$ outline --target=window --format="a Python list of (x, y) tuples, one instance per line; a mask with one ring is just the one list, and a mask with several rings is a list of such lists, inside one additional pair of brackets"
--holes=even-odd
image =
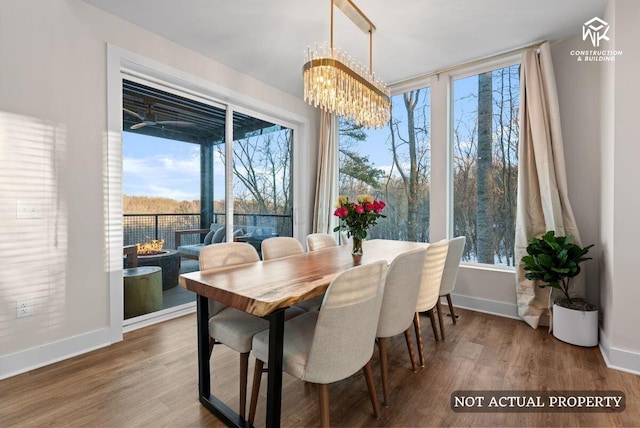
[(371, 130), (354, 125), (351, 121), (341, 119), (339, 123), (339, 192), (353, 198), (359, 194), (368, 193), (388, 204), (383, 213), (388, 217), (379, 220), (377, 225), (369, 230), (369, 237), (426, 242), (429, 238), (430, 138), (430, 88), (425, 87), (396, 95), (392, 97), (392, 110), (390, 124), (381, 129)]
[(517, 177), (518, 172), (519, 114), (519, 65), (514, 65), (466, 77), (454, 79), (452, 83), (452, 129), (450, 141), (452, 145), (453, 195), (453, 236), (465, 235), (467, 239), (463, 260), (480, 263), (510, 266), (514, 265), (514, 249)]
[(243, 226), (247, 235), (257, 239), (248, 241), (259, 245), (262, 239), (271, 236), (293, 236), (293, 224), (292, 220), (293, 206), (292, 155), (293, 133), (291, 129), (234, 112), (234, 123), (253, 123), (254, 126), (241, 128), (237, 125), (234, 130), (233, 153), (234, 151), (233, 177), (234, 225)]
[[(179, 235), (181, 245), (200, 244), (207, 237), (206, 233), (197, 233), (198, 229), (224, 229), (227, 223), (232, 223), (234, 240), (248, 242), (260, 252), (262, 240), (272, 236), (293, 236), (292, 159), (293, 129), (233, 110), (233, 140), (227, 138), (227, 106), (175, 89), (133, 78), (122, 80), (123, 202), (123, 240), (125, 245), (156, 241), (162, 242), (162, 253), (145, 256), (138, 254), (138, 263), (142, 265), (161, 265), (167, 278), (163, 278), (163, 310), (195, 301), (195, 295), (177, 286), (178, 271), (184, 273), (198, 269), (198, 261), (193, 259), (178, 260), (176, 230), (194, 230), (197, 232)], [(229, 216), (226, 191), (232, 181), (233, 219)], [(229, 145), (233, 154), (231, 162), (225, 162)], [(158, 262), (160, 258), (173, 260), (171, 266)]]

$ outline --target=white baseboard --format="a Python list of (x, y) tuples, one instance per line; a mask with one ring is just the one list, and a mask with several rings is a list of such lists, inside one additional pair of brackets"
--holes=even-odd
[[(0, 380), (4, 379), (39, 368), (111, 345), (113, 343), (110, 339), (111, 333), (109, 329), (105, 328), (77, 336), (10, 354), (0, 356)], [(196, 312), (195, 302), (185, 304), (144, 316), (138, 317), (125, 323), (122, 329), (124, 333), (174, 318)]]
[(130, 320), (125, 320), (123, 324), (123, 333), (127, 333), (131, 331), (182, 316), (196, 312), (196, 302), (190, 302), (146, 315), (140, 316)]
[(520, 320), (521, 318), (518, 314), (516, 304), (495, 301), (474, 297), (467, 296), (463, 295), (451, 294), (451, 296), (454, 306), (478, 312), (505, 317)]
[(637, 375), (640, 375), (640, 354), (611, 347), (602, 329), (599, 330), (599, 347), (604, 360), (608, 368), (622, 371)]
[(79, 355), (110, 345), (110, 332), (108, 328), (105, 328), (77, 336), (65, 339), (15, 353), (6, 355), (0, 356), (0, 380), (10, 377), (73, 357)]

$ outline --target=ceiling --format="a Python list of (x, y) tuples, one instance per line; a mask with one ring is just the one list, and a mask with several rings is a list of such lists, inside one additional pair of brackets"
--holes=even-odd
[[(373, 37), (373, 71), (386, 82), (392, 84), (423, 74), (514, 49), (543, 40), (555, 41), (581, 34), (582, 23), (603, 13), (608, 0), (353, 0), (377, 27)], [(84, 0), (104, 10), (187, 48), (293, 95), (302, 97), (302, 67), (307, 46), (329, 40), (330, 0), (248, 0), (232, 1), (210, 0)], [(368, 64), (369, 38), (336, 8), (334, 12), (334, 46), (341, 48), (364, 64)]]

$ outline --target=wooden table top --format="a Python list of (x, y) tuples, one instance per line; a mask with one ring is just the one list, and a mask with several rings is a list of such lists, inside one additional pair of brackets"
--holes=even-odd
[(377, 260), (384, 260), (390, 263), (401, 253), (427, 246), (426, 243), (386, 240), (372, 240), (363, 242), (363, 256), (355, 257), (351, 255), (351, 245), (332, 247), (283, 258), (182, 274), (179, 280), (182, 287), (198, 294), (255, 315), (264, 316), (278, 309), (288, 307), (324, 294), (331, 281), (341, 272), (352, 267), (373, 262)]

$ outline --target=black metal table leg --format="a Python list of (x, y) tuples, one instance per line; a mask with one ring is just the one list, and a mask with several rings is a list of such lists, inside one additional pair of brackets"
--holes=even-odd
[(200, 402), (205, 407), (229, 427), (239, 427), (248, 428), (252, 426), (216, 397), (211, 394), (209, 357), (208, 300), (205, 296), (197, 295), (197, 314), (198, 372), (199, 392)]
[(200, 397), (208, 397), (210, 394), (210, 375), (208, 341), (209, 341), (208, 320), (208, 299), (200, 295), (197, 295), (197, 318), (198, 352), (199, 393)]
[(285, 309), (280, 309), (269, 315), (270, 328), (269, 333), (268, 377), (267, 397), (266, 428), (276, 428), (280, 427), (282, 387), (283, 346)]

